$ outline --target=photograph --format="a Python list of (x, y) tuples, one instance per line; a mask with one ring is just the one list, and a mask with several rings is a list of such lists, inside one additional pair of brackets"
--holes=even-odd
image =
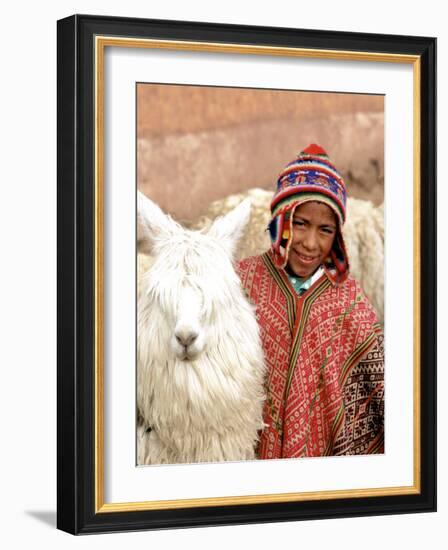
[(137, 151), (137, 463), (141, 465), (377, 454), (384, 453), (384, 95), (378, 95), (140, 83), (136, 83)]

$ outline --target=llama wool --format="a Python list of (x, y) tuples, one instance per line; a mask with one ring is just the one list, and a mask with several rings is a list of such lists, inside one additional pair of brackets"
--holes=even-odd
[(138, 272), (137, 402), (138, 410), (137, 444), (138, 464), (205, 462), (254, 459), (259, 432), (264, 426), (262, 414), (265, 397), (264, 387), (265, 367), (258, 326), (253, 306), (247, 301), (232, 263), (236, 244), (249, 220), (251, 204), (246, 200), (212, 224), (206, 232), (185, 230), (168, 217), (153, 203), (139, 193), (138, 221), (141, 227), (140, 235), (144, 250), (151, 253), (151, 260), (143, 260), (139, 254)]

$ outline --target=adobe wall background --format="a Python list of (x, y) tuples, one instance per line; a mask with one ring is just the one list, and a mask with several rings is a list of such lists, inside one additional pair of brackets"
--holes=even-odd
[(380, 96), (334, 93), (283, 91), (165, 85), (140, 84), (137, 88), (137, 184), (140, 189), (179, 221), (187, 223), (204, 212), (211, 201), (254, 187), (273, 190), (279, 171), (310, 143), (315, 142), (323, 147), (346, 180), (348, 191), (351, 196), (370, 200), (377, 205), (383, 201), (384, 163), (384, 97)]

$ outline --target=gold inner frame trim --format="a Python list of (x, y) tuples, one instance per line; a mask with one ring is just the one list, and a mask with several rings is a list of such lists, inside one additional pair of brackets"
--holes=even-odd
[(204, 506), (225, 506), (247, 504), (278, 503), (283, 502), (297, 502), (323, 500), (329, 500), (339, 498), (359, 498), (364, 497), (418, 494), (420, 492), (414, 487), (392, 487), (394, 488), (344, 490), (319, 492), (287, 493), (224, 497), (157, 501), (104, 504), (98, 512), (102, 513), (115, 512), (141, 511), (145, 510), (166, 509), (174, 509)]
[[(420, 317), (421, 313), (420, 292), (420, 260), (421, 238), (420, 197), (420, 178), (421, 152), (420, 133), (421, 119), (420, 108), (421, 62), (419, 56), (395, 54), (263, 46), (186, 41), (127, 38), (104, 36), (96, 36), (94, 44), (95, 74), (95, 258), (95, 450), (95, 513), (101, 513), (172, 509), (198, 507), (322, 500), (419, 494), (421, 490), (421, 461), (420, 450), (421, 436), (420, 413)], [(104, 56), (106, 47), (142, 48), (200, 52), (282, 56), (321, 59), (413, 64), (413, 142), (414, 146), (413, 181), (414, 256), (413, 275), (414, 320), (413, 375), (414, 388), (413, 397), (413, 438), (414, 480), (412, 486), (291, 493), (284, 493), (171, 500), (116, 503), (105, 503), (104, 498)]]

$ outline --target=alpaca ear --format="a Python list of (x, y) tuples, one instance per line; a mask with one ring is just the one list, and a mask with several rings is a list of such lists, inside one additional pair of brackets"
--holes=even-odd
[(209, 234), (221, 242), (226, 248), (231, 256), (233, 256), (237, 245), (244, 233), (246, 227), (250, 219), (251, 206), (251, 202), (248, 197), (231, 211), (225, 215), (216, 219), (209, 230)]
[(139, 191), (137, 191), (137, 246), (138, 252), (143, 253), (150, 254), (156, 241), (164, 238), (168, 238), (178, 231), (178, 225), (168, 216), (152, 201)]

